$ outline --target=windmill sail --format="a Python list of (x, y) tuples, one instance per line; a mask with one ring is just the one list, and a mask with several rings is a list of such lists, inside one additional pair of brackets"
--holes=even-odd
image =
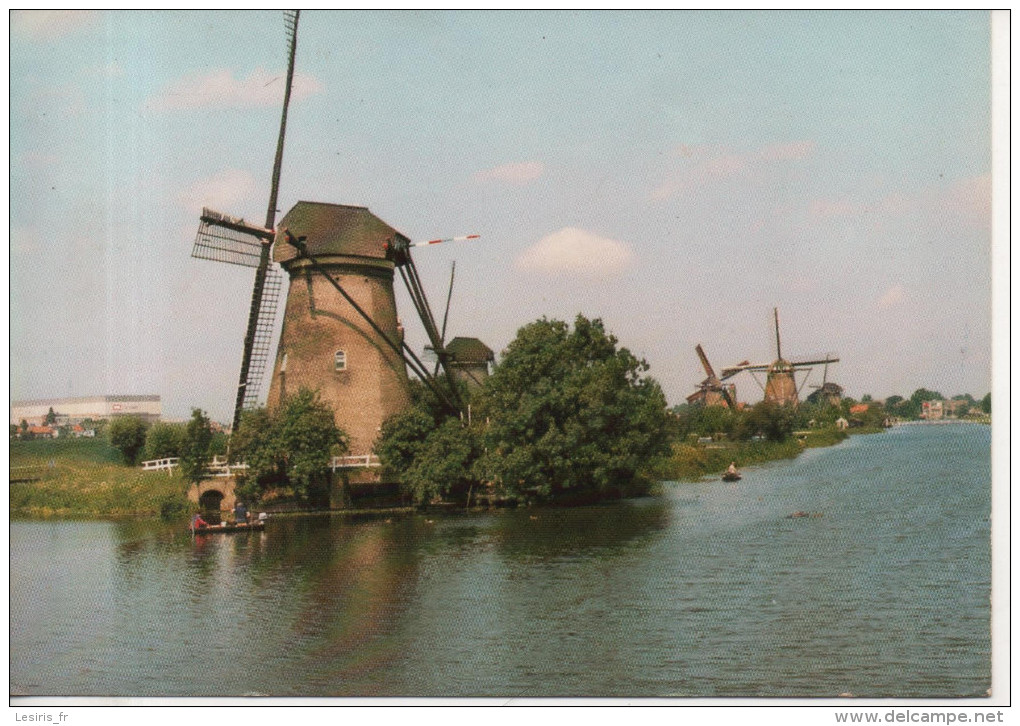
[(275, 319), (284, 279), (278, 265), (270, 264), (266, 268), (259, 304), (251, 348), (248, 354), (248, 364), (243, 391), (242, 407), (247, 410), (257, 406), (267, 363), (271, 357), (274, 342), (273, 331)]
[(261, 228), (242, 220), (204, 208), (192, 253), (192, 257), (256, 268), (232, 424), (237, 429), (243, 409), (257, 406), (260, 386), (272, 348), (272, 331), (284, 277), (269, 257), (275, 235), (274, 228), (288, 110), (293, 81), (300, 10), (284, 12), (288, 44), (288, 64), (281, 119), (271, 181), (271, 188), (265, 223)]
[(228, 216), (204, 207), (191, 257), (256, 268), (260, 265), (262, 248), (267, 239), (273, 238), (271, 230), (255, 227), (241, 219)]

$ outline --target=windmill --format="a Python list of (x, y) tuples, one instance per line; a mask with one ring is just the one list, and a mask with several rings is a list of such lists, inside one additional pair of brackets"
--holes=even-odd
[(809, 402), (815, 403), (824, 401), (831, 406), (835, 406), (839, 404), (843, 394), (843, 388), (835, 383), (827, 381), (827, 376), (829, 363), (835, 361), (828, 358), (830, 354), (826, 354), (825, 364), (823, 370), (823, 377), (821, 385), (815, 384), (809, 386), (815, 390), (807, 397)]
[[(369, 455), (384, 419), (409, 405), (407, 369), (419, 377), (445, 407), (456, 412), (462, 405), (444, 345), (445, 330), (440, 334), (411, 253), (411, 248), (480, 237), (476, 235), (413, 242), (363, 207), (299, 201), (276, 226), (275, 216), (287, 116), (294, 69), (299, 10), (285, 15), (288, 34), (288, 71), (266, 223), (262, 226), (204, 208), (192, 256), (256, 268), (233, 421), (236, 429), (243, 410), (256, 405), (266, 365), (272, 350), (272, 329), (282, 288), (282, 268), (290, 277), (285, 313), (266, 405), (277, 408), (289, 394), (305, 387), (319, 392), (322, 400), (333, 408), (337, 422), (349, 435), (352, 455)], [(429, 371), (419, 357), (406, 345), (394, 298), (393, 279), (399, 272), (438, 359), (437, 371)]]
[[(407, 371), (414, 373), (450, 412), (463, 410), (459, 388), (455, 385), (452, 366), (411, 253), (411, 248), (436, 241), (415, 244), (364, 207), (300, 201), (282, 218), (273, 249), (274, 258), (290, 276), (290, 284), (268, 401), (270, 407), (278, 406), (288, 394), (303, 387), (318, 390), (322, 400), (332, 407), (342, 428), (349, 434), (352, 456), (370, 455), (383, 421), (410, 404)], [(396, 307), (393, 284), (398, 273), (404, 283), (436, 355), (441, 373), (434, 373), (406, 343)]]
[[(827, 356), (821, 360), (788, 361), (782, 357), (778, 315), (778, 309), (774, 308), (776, 347), (776, 358), (771, 364), (753, 364), (746, 362), (722, 370), (722, 380), (727, 379), (743, 371), (749, 371), (756, 382), (764, 390), (765, 400), (784, 405), (797, 405), (799, 401), (799, 393), (807, 379), (807, 376), (798, 387), (796, 376), (798, 372), (811, 372), (811, 366), (839, 362), (838, 358)], [(763, 386), (754, 373), (766, 371), (766, 382)]]
[(731, 384), (723, 384), (721, 379), (717, 377), (701, 345), (699, 343), (695, 348), (707, 377), (700, 383), (698, 391), (687, 397), (688, 403), (706, 406), (726, 406), (732, 410), (736, 410), (737, 406), (736, 402), (735, 385)]
[(246, 221), (204, 208), (192, 253), (192, 257), (256, 268), (231, 428), (237, 429), (243, 409), (256, 405), (266, 364), (271, 351), (273, 325), (282, 285), (282, 276), (277, 268), (270, 263), (270, 252), (274, 237), (274, 228), (288, 110), (292, 88), (300, 11), (285, 11), (284, 17), (287, 36), (288, 63), (282, 111), (272, 176), (270, 196), (264, 225), (260, 227)]

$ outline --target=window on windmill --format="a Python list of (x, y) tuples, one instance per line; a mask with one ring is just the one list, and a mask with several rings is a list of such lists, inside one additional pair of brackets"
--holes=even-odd
[(334, 369), (337, 371), (341, 371), (346, 370), (347, 364), (345, 351), (341, 350), (337, 350), (334, 356)]

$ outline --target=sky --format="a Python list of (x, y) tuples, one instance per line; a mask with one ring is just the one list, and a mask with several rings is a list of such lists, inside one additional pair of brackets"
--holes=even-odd
[[(420, 248), (414, 255), (434, 309), (444, 301), (452, 262), (457, 264), (448, 335), (479, 337), (499, 354), (522, 326), (538, 318), (601, 318), (621, 344), (648, 361), (670, 404), (682, 403), (705, 376), (693, 348), (700, 342), (716, 369), (746, 360), (767, 363), (775, 357), (773, 308), (779, 309), (784, 358), (839, 356), (827, 375), (854, 397), (909, 396), (917, 387), (981, 397), (991, 388), (992, 316), (990, 15), (986, 12), (348, 12), (302, 12), (277, 218), (300, 200), (362, 205), (415, 241), (477, 233), (481, 239)], [(286, 67), (286, 38), (282, 12), (176, 11), (72, 12), (12, 12), (10, 36), (10, 398), (159, 393), (167, 418), (185, 418), (194, 406), (227, 423), (232, 413), (254, 271), (189, 257), (203, 206), (261, 222), (265, 217)], [(406, 294), (398, 289), (397, 302), (413, 348), (427, 342)], [(763, 393), (747, 373), (733, 379), (740, 400), (758, 401)], [(822, 383), (820, 366), (804, 385)]]

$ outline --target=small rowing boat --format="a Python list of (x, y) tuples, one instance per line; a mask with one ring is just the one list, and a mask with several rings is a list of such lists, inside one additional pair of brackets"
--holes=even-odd
[(195, 527), (191, 528), (192, 534), (220, 534), (263, 530), (265, 526), (265, 520), (257, 520), (250, 523), (223, 523), (219, 525), (210, 525), (202, 527)]
[(741, 480), (741, 475), (737, 472), (727, 472), (722, 475), (722, 480), (728, 482), (732, 482)]

